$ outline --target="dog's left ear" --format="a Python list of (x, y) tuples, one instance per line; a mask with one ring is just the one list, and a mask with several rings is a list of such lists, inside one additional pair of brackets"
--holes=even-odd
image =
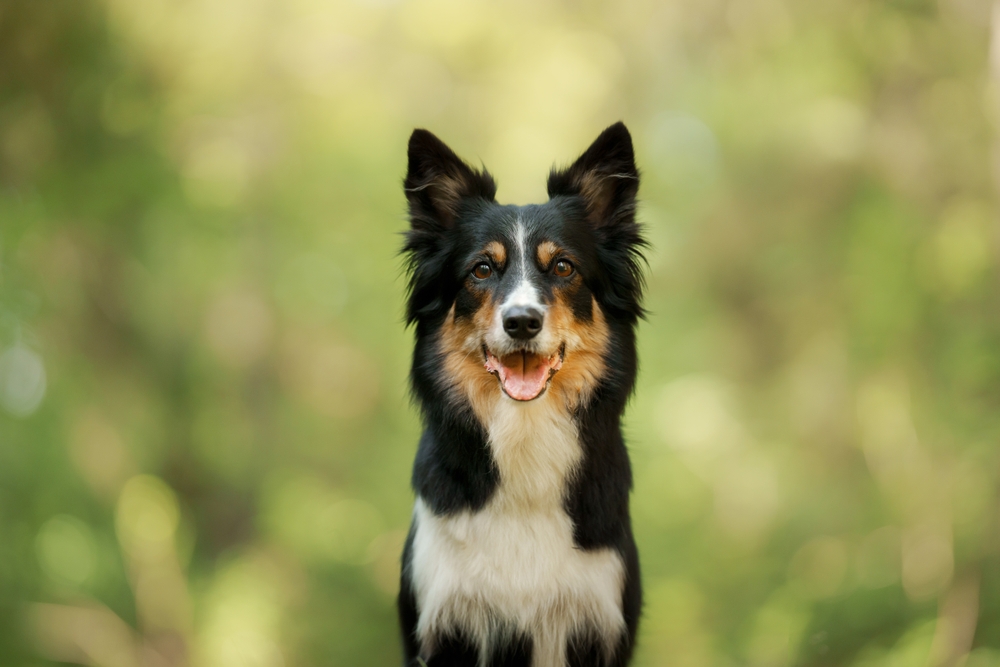
[(592, 287), (603, 309), (633, 322), (642, 315), (641, 294), (643, 285), (642, 264), (642, 250), (646, 244), (641, 235), (641, 230), (635, 219), (636, 199), (639, 181), (630, 134), (623, 123), (619, 122), (604, 130), (588, 149), (568, 169), (551, 171), (548, 181), (549, 198), (561, 196), (576, 198), (583, 206), (587, 221), (593, 228), (605, 270), (603, 277), (594, 278)]
[(549, 175), (547, 187), (550, 198), (558, 196), (580, 196), (585, 204), (589, 221), (596, 227), (634, 222), (635, 204), (639, 181), (630, 133), (621, 121), (605, 129), (587, 150), (566, 170), (553, 169)]
[(415, 230), (438, 232), (448, 230), (453, 226), (463, 199), (476, 197), (493, 202), (496, 191), (496, 184), (489, 172), (475, 170), (458, 157), (447, 145), (429, 131), (422, 129), (415, 129), (410, 138), (408, 148), (408, 169), (404, 186), (409, 205), (412, 225)]

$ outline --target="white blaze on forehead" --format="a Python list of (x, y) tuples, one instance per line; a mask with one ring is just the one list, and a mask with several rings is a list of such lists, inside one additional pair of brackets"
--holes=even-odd
[(526, 252), (525, 229), (523, 222), (519, 218), (516, 224), (516, 243), (519, 260), (519, 264), (521, 271), (522, 283), (527, 279)]
[(526, 239), (526, 230), (522, 221), (518, 217), (515, 230), (515, 242), (517, 257), (517, 263), (520, 276), (520, 281), (515, 289), (508, 295), (501, 308), (501, 312), (513, 306), (530, 306), (544, 311), (545, 306), (541, 303), (537, 289), (531, 282), (528, 276), (528, 266), (529, 258)]

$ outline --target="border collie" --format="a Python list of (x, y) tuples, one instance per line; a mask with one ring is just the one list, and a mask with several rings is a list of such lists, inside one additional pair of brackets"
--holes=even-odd
[(410, 136), (405, 190), (411, 222), (404, 249), (410, 268), (407, 322), (416, 326), (411, 382), (425, 424), (411, 477), (416, 498), (411, 527), (404, 551), (398, 604), (406, 666), (544, 667), (623, 666), (630, 660), (641, 604), (639, 565), (629, 517), (630, 466), (619, 423), (636, 376), (635, 326), (641, 315), (643, 241), (635, 216), (638, 177), (629, 130), (619, 122), (607, 128), (571, 167), (549, 173), (547, 204), (523, 206), (501, 205), (495, 201), (496, 184), (488, 172), (470, 167), (432, 133), (419, 129)]

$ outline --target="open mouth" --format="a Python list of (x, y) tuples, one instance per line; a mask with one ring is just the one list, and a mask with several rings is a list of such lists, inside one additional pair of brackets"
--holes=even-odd
[(485, 367), (487, 371), (497, 376), (504, 392), (511, 398), (521, 401), (530, 401), (541, 395), (547, 387), (549, 381), (562, 366), (565, 349), (563, 345), (555, 354), (548, 356), (525, 351), (520, 351), (498, 357), (491, 352), (484, 345)]

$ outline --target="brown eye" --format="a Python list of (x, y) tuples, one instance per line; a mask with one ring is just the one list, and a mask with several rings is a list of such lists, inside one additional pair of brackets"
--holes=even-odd
[(573, 272), (573, 266), (568, 260), (560, 260), (555, 263), (553, 271), (556, 276), (561, 277), (569, 277)]
[(490, 265), (486, 263), (479, 263), (473, 270), (473, 275), (478, 279), (483, 280), (490, 277), (492, 274), (492, 269)]

